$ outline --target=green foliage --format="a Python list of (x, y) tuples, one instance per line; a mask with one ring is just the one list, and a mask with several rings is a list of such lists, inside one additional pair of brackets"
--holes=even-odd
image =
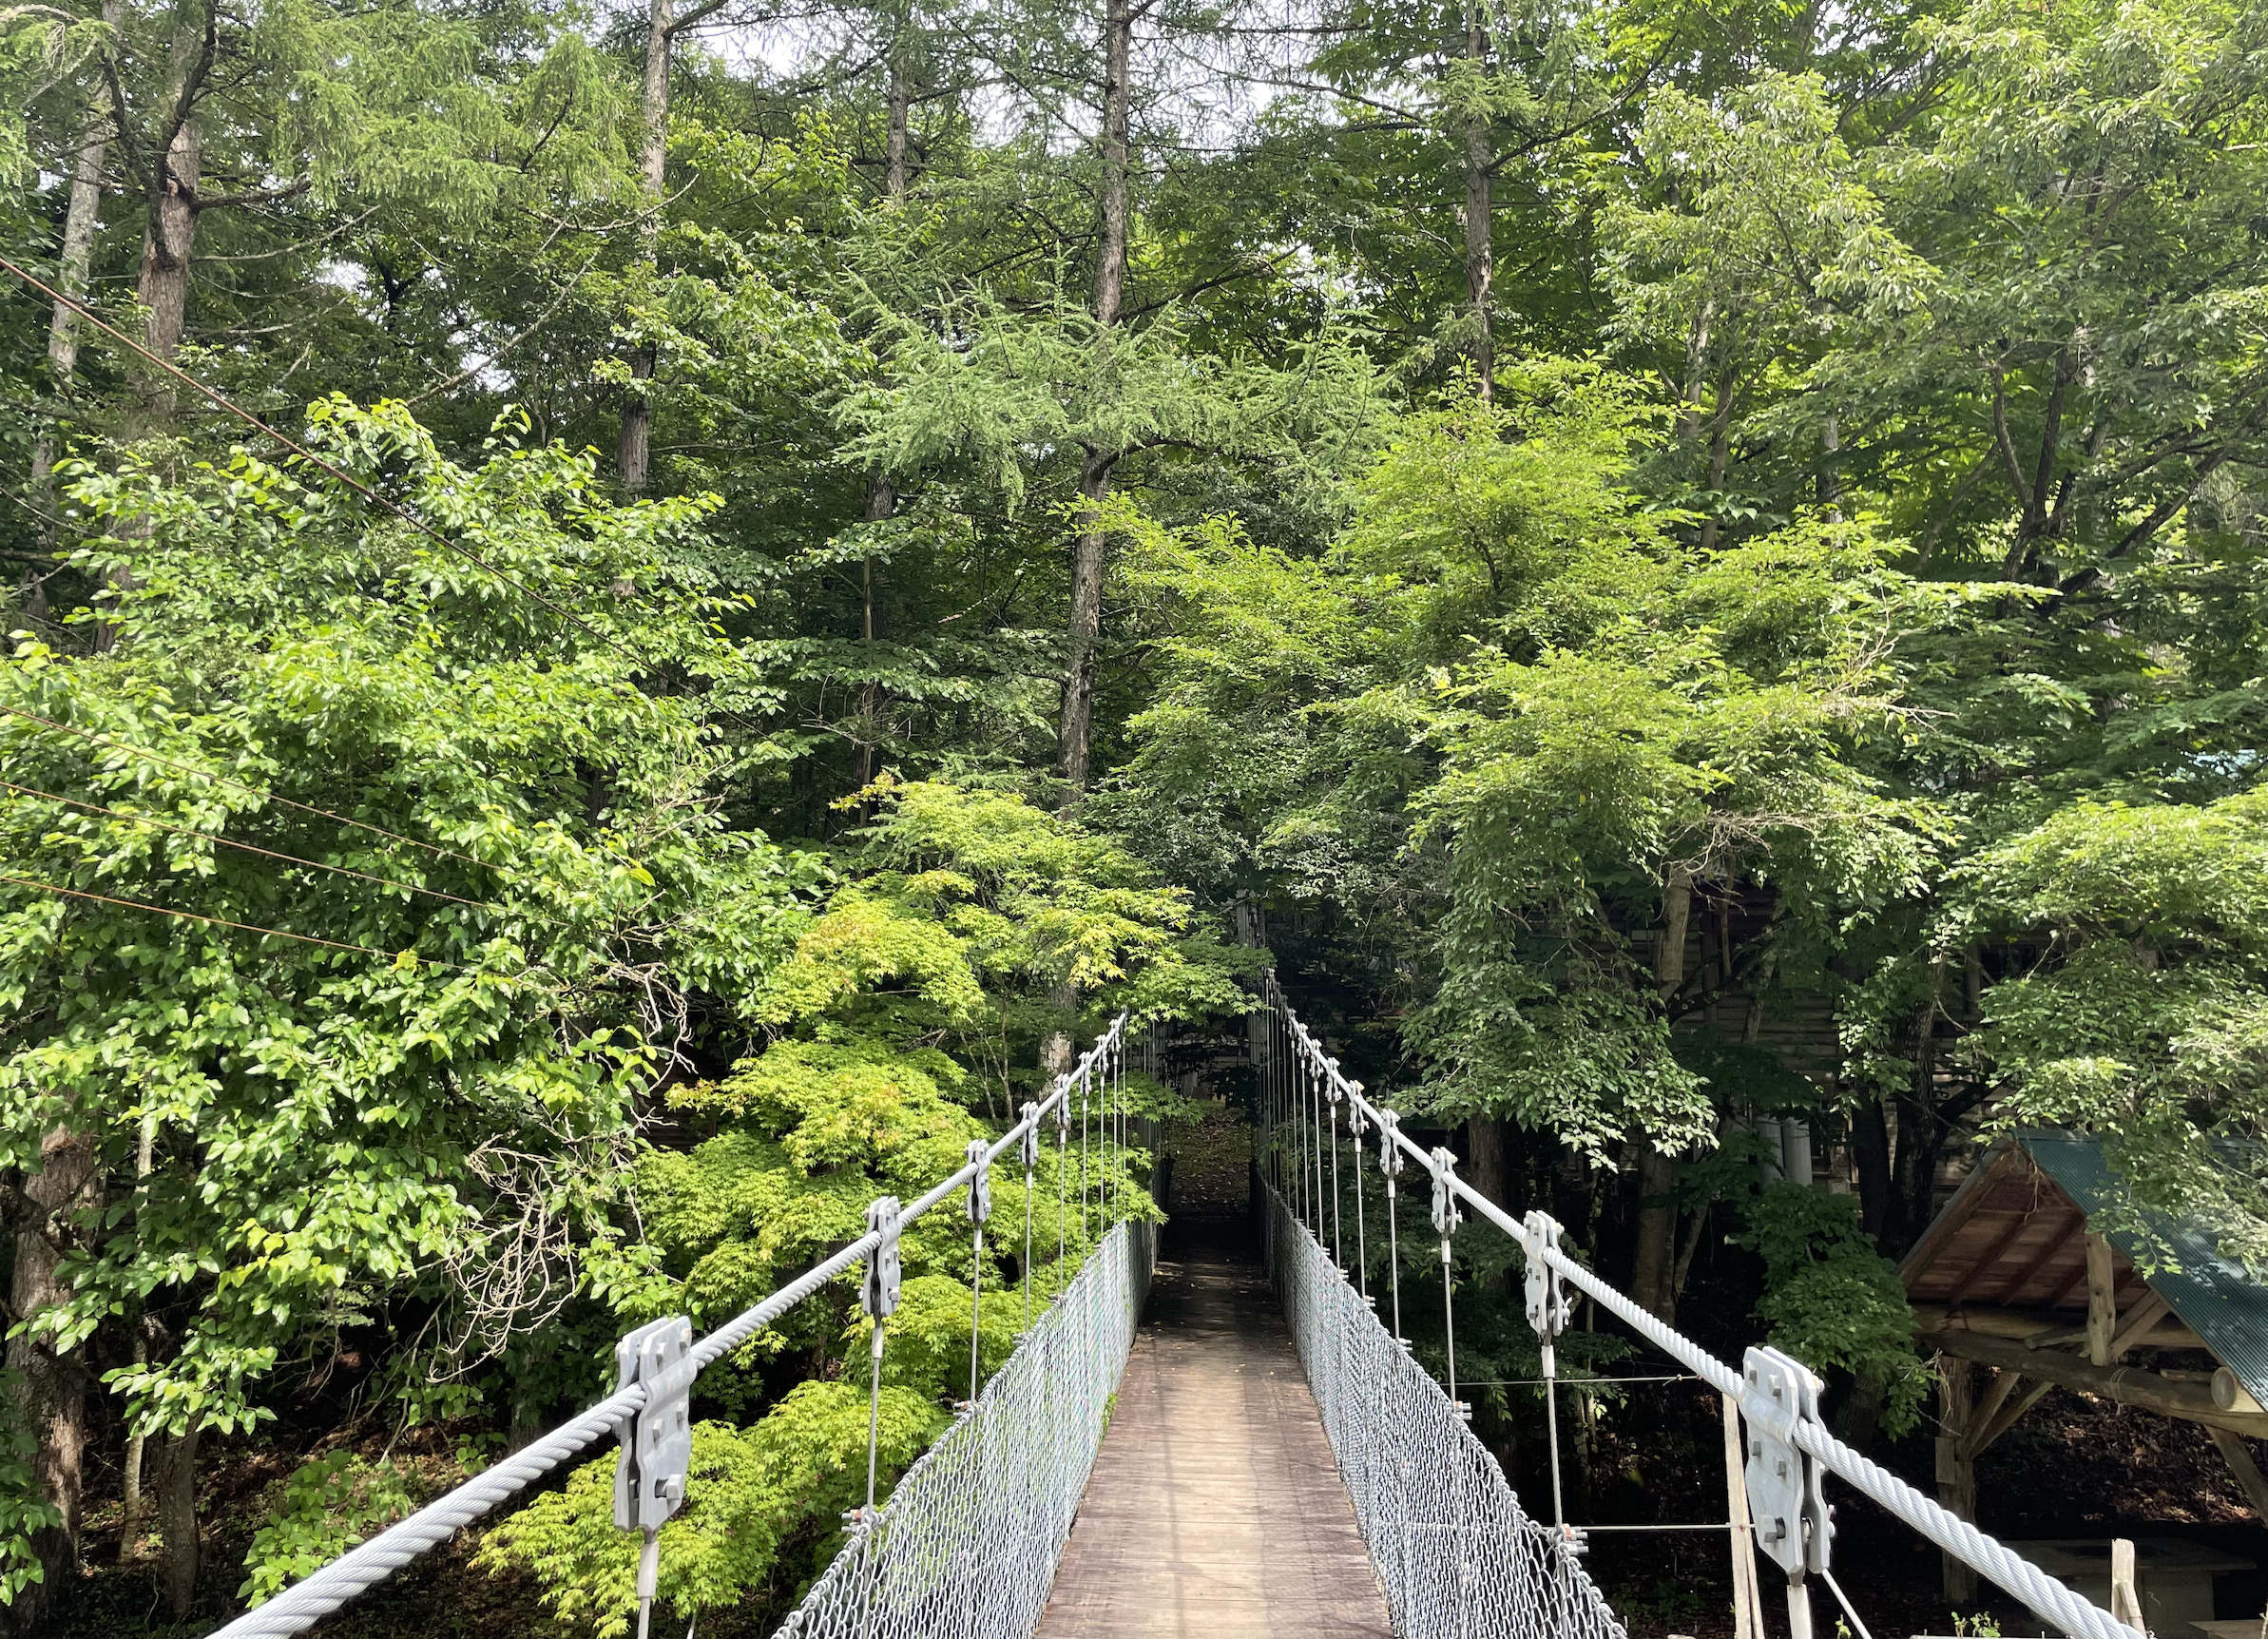
[[(25, 1590), (45, 1582), (46, 1569), (31, 1545), (33, 1535), (61, 1526), (62, 1513), (42, 1494), (32, 1462), (37, 1447), (32, 1432), (11, 1417), (0, 1429), (0, 1607), (12, 1606)], [(21, 1379), (13, 1374), (0, 1371), (0, 1394), (7, 1395), (10, 1404), (17, 1404)]]
[[(799, 1572), (796, 1551), (833, 1546), (833, 1529), (845, 1510), (863, 1501), (869, 1410), (864, 1389), (845, 1382), (804, 1381), (751, 1429), (701, 1420), (692, 1427), (693, 1453), (683, 1507), (662, 1528), (658, 1602), (681, 1619), (692, 1620)], [(477, 1561), (490, 1568), (517, 1567), (532, 1572), (543, 1588), (542, 1602), (562, 1623), (593, 1632), (597, 1639), (621, 1639), (634, 1625), (639, 1537), (614, 1527), (612, 1494), (615, 1462), (611, 1456), (577, 1468), (562, 1490), (546, 1494), (497, 1526), (484, 1540)], [(898, 1474), (930, 1443), (948, 1419), (933, 1403), (913, 1390), (886, 1385), (879, 1405), (878, 1460), (887, 1476)]]
[[(1752, 1195), (1742, 1112), (1845, 1123), (1886, 1249), (1911, 1242), (1946, 1148), (2035, 1123), (2099, 1134), (2122, 1184), (2114, 1227), (2207, 1220), (2232, 1256), (2268, 1262), (2260, 824), (2268, 319), (2268, 22), (2228, 0), (1815, 9), (1630, 0), (1519, 14), (1336, 6), (1247, 98), (1240, 23), (1183, 5), (1146, 10), (1132, 106), (1123, 301), (1096, 317), (1097, 44), (1063, 10), (833, 16), (730, 53), (685, 34), (650, 80), (643, 23), (573, 8), (19, 6), (0, 19), (0, 234), (10, 260), (84, 284), (134, 335), (178, 272), (184, 370), (284, 426), (448, 539), (448, 547), (263, 440), (39, 301), (0, 304), (9, 655), (0, 665), (0, 1186), (27, 1181), (57, 1130), (87, 1146), (101, 1206), (50, 1224), (69, 1299), (22, 1318), (18, 1341), (99, 1361), (144, 1431), (263, 1421), (297, 1373), (352, 1352), (405, 1414), (535, 1417), (592, 1389), (619, 1327), (668, 1311), (720, 1320), (856, 1232), (866, 1199), (933, 1185), (1120, 1007), (1144, 1025), (1239, 1013), (1262, 969), (1316, 977), (1351, 1059), (1414, 1118), (1509, 1118), (1511, 1176), (1572, 1149), (1609, 1245), (1632, 1144), (1677, 1155), (1678, 1213)], [(844, 1286), (704, 1377), (705, 1525), (676, 1531), (670, 1596), (685, 1613), (793, 1587), (833, 1538), (835, 1394), (862, 1345)], [(1907, 1394), (1898, 1306), (1845, 1207), (1766, 1199), (1749, 1227), (1774, 1272), (1764, 1321), (1812, 1359)], [(1035, 1216), (1035, 1267), (1004, 1227), (987, 1247), (985, 1368), (1092, 1242), (1077, 1161), (1046, 1151), (1032, 1191), (1004, 1168), (997, 1224)], [(955, 1380), (971, 1248), (945, 1211), (911, 1237), (894, 1451), (915, 1452)], [(582, 1476), (522, 1547), (564, 1616), (618, 1623), (626, 1566)], [(1104, 547), (1088, 789), (1059, 779), (1074, 535)], [(175, 138), (198, 207), (183, 268), (144, 249)], [(0, 1594), (26, 1594), (39, 1500), (1, 1471)], [(305, 1481), (274, 1552), (363, 1505), (344, 1474)], [(647, 85), (669, 92), (658, 189), (639, 167)], [(1511, 1359), (1521, 1325), (1474, 1293), (1474, 1347)], [(651, 432), (642, 499), (615, 481), (628, 423)], [(86, 268), (58, 266), (65, 223), (93, 230)], [(1137, 1079), (1136, 1107), (1171, 1119), (1177, 1095)]]
[[(747, 676), (675, 555), (699, 525), (698, 502), (616, 509), (596, 492), (588, 460), (498, 432), (477, 468), (447, 460), (404, 414), (318, 405), (310, 435), (326, 458), (385, 482), (501, 572), (614, 628), (587, 634), (385, 518), (316, 470), (271, 466), (245, 453), (180, 476), (135, 464), (78, 475), (73, 499), (96, 520), (133, 524), (81, 550), (131, 588), (106, 616), (118, 646), (97, 665), (27, 640), (0, 669), (1, 734), (17, 786), (0, 812), (10, 886), (0, 923), (0, 989), (11, 1017), (0, 1068), (0, 1154), (29, 1168), (48, 1133), (67, 1125), (129, 1179), (144, 1121), (154, 1124), (156, 1167), (127, 1212), (87, 1224), (67, 1271), (76, 1296), (30, 1323), (65, 1348), (132, 1305), (163, 1307), (179, 1347), (108, 1378), (145, 1429), (232, 1428), (264, 1417), (258, 1381), (374, 1291), (439, 1306), (431, 1353), (402, 1359), (405, 1386), (490, 1359), (547, 1312), (542, 1295), (513, 1287), (513, 1230), (537, 1200), (573, 1227), (551, 1277), (577, 1287), (576, 1244), (615, 1257), (621, 1123), (663, 1037), (655, 1001), (700, 989), (743, 998), (785, 937), (790, 859), (759, 839), (726, 832), (699, 795), (731, 757), (707, 740), (693, 703), (633, 686), (639, 650), (724, 681)], [(643, 582), (652, 601), (608, 612), (616, 581)]]
[(2007, 1087), (1994, 1119), (2005, 1130), (2034, 1125), (2080, 1128), (2100, 1137), (2124, 1193), (2110, 1219), (2163, 1257), (2162, 1227), (2168, 1220), (2209, 1224), (2228, 1256), (2268, 1265), (2268, 1205), (2259, 1198), (2258, 1147), (2268, 1140), (2268, 1087), (2260, 1048), (2268, 1033), (2268, 799), (2250, 791), (2199, 807), (2078, 802), (1979, 855), (1957, 874), (1961, 896), (1945, 930), (1951, 939), (1995, 934), (2037, 942), (2046, 958), (1990, 992), (1985, 1045)]
[(383, 1458), (373, 1462), (343, 1450), (303, 1463), (281, 1483), (255, 1533), (243, 1562), (248, 1574), (236, 1594), (255, 1607), (412, 1511), (417, 1504), (401, 1474)]
[(1745, 1227), (1731, 1239), (1759, 1254), (1766, 1265), (1766, 1290), (1755, 1313), (1772, 1326), (1768, 1340), (1819, 1373), (1840, 1370), (1869, 1384), (1880, 1396), (1883, 1427), (1894, 1437), (1914, 1427), (1930, 1387), (1929, 1374), (1912, 1349), (1912, 1316), (1893, 1264), (1879, 1254), (1859, 1226), (1856, 1202), (1851, 1197), (1783, 1182), (1765, 1188), (1747, 1209)]

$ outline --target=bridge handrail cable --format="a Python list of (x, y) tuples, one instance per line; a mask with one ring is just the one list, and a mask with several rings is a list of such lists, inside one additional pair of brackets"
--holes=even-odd
[[(1310, 1073), (1325, 1080), (1451, 1194), (1514, 1240), (1527, 1259), (1539, 1261), (1610, 1312), (1646, 1340), (1739, 1405), (1743, 1416), (1778, 1439), (1811, 1456), (1871, 1500), (1951, 1554), (1974, 1568), (2074, 1639), (2137, 1639), (2136, 1630), (1991, 1536), (1843, 1442), (1815, 1417), (1791, 1416), (1755, 1390), (1742, 1372), (1716, 1357), (1552, 1244), (1557, 1237), (1535, 1232), (1453, 1173), (1437, 1167), (1432, 1155), (1400, 1130), (1398, 1115), (1369, 1101), (1298, 1018), (1273, 974), (1266, 981), (1267, 1002), (1281, 1014), (1287, 1033)], [(1545, 1213), (1532, 1213), (1528, 1222), (1557, 1229)]]
[[(586, 1449), (623, 1433), (645, 1406), (651, 1392), (646, 1382), (635, 1380), (216, 1631), (212, 1639), (278, 1639), (305, 1630)], [(868, 1232), (694, 1343), (684, 1362), (688, 1379), (725, 1357), (786, 1313), (901, 1235), (904, 1227), (970, 1184), (1058, 1110), (1077, 1087), (1090, 1087), (1124, 1044), (1129, 1015), (1123, 1011), (1071, 1070), (1059, 1075), (1046, 1100), (1025, 1106), (1022, 1117), (981, 1153), (900, 1211), (894, 1230)]]

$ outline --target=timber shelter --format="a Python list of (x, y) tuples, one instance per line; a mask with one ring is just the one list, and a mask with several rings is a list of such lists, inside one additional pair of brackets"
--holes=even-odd
[[(1975, 1458), (2019, 1421), (2051, 1387), (2062, 1386), (2200, 1425), (2207, 1431), (2258, 1519), (2268, 1524), (2268, 1481), (2244, 1442), (2268, 1437), (2268, 1283), (2220, 1255), (2208, 1227), (2167, 1227), (2153, 1258), (2129, 1234), (2089, 1232), (2114, 1199), (2113, 1179), (2098, 1140), (2054, 1132), (2030, 1132), (1993, 1145), (1903, 1261), (1898, 1271), (1914, 1313), (1917, 1341), (1938, 1352), (1942, 1428), (1936, 1442), (1936, 1477), (1944, 1505), (1973, 1522), (1976, 1506)], [(1948, 1597), (1974, 1598), (1975, 1572), (1950, 1557), (1945, 1561)]]

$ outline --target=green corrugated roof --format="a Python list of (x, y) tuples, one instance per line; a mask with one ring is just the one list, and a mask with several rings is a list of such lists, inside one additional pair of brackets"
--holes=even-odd
[[(2180, 1268), (2162, 1267), (2146, 1279), (2261, 1404), (2268, 1405), (2268, 1284), (2219, 1252), (2209, 1230), (2191, 1224), (2164, 1227), (2161, 1237), (2179, 1261)], [(2057, 1133), (2032, 1132), (2022, 1135), (2022, 1147), (2091, 1220), (2113, 1204), (2117, 1190), (2100, 1141)], [(2135, 1239), (2113, 1232), (2108, 1239), (2135, 1262)]]

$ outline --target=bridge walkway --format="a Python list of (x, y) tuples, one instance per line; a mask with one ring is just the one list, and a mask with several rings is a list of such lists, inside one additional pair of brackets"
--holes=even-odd
[(1240, 1223), (1182, 1222), (1173, 1224), (1104, 1441), (1038, 1630), (1039, 1639), (1159, 1639), (1174, 1634), (1218, 1639), (1392, 1639), (1386, 1606), (1291, 1339)]

